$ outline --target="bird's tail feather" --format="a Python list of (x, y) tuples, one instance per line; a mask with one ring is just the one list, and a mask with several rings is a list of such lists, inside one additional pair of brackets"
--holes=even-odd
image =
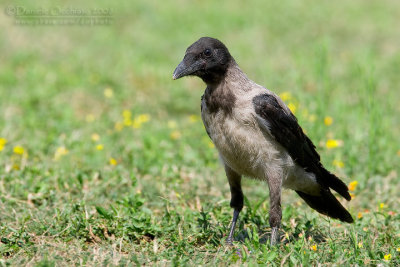
[(351, 197), (349, 193), (349, 190), (346, 184), (341, 180), (333, 174), (329, 172), (329, 171), (322, 167), (321, 170), (321, 175), (325, 178), (324, 181), (325, 181), (327, 186), (328, 186), (334, 190), (342, 196), (347, 200), (350, 201), (351, 199)]
[(321, 196), (312, 196), (300, 191), (296, 191), (299, 196), (312, 208), (322, 214), (326, 215), (335, 219), (338, 219), (344, 222), (352, 223), (354, 220), (350, 214), (341, 204), (330, 191), (328, 188), (327, 190), (321, 189)]

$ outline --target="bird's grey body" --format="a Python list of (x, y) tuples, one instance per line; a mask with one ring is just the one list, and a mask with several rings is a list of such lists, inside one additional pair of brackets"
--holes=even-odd
[[(210, 137), (218, 150), (223, 163), (237, 173), (248, 177), (266, 181), (278, 175), (282, 186), (290, 189), (302, 191), (309, 194), (318, 195), (320, 187), (315, 178), (314, 174), (308, 173), (301, 167), (297, 165), (288, 153), (274, 138), (269, 131), (261, 127), (253, 106), (253, 98), (261, 94), (270, 94), (279, 99), (275, 94), (247, 78), (234, 61), (226, 74), (224, 81), (215, 88), (207, 88), (205, 94), (202, 98), (201, 109), (201, 114), (204, 125)], [(231, 109), (226, 109), (220, 108), (216, 110), (210, 110), (207, 103), (216, 98), (220, 101), (225, 98), (235, 99)], [(282, 101), (279, 102), (287, 112), (291, 112)]]
[(270, 195), (270, 202), (269, 221), (272, 229), (271, 238), (271, 244), (275, 244), (278, 240), (278, 229), (280, 225), (282, 216), (281, 203), (281, 193), (282, 187), (293, 189), (310, 207), (327, 216), (347, 222), (353, 222), (353, 218), (329, 190), (334, 190), (347, 200), (351, 199), (346, 185), (337, 177), (324, 168), (312, 142), (304, 133), (298, 123), (296, 118), (280, 98), (272, 92), (250, 80), (240, 69), (224, 44), (215, 38), (203, 37), (193, 44), (186, 50), (185, 57), (175, 70), (173, 78), (177, 79), (184, 76), (193, 75), (200, 77), (207, 85), (201, 104), (201, 116), (207, 132), (218, 150), (224, 165), (231, 192), (231, 200), (230, 204), (234, 211), (231, 227), (227, 242), (231, 244), (235, 227), (239, 214), (243, 207), (243, 194), (241, 186), (242, 175), (267, 182)]

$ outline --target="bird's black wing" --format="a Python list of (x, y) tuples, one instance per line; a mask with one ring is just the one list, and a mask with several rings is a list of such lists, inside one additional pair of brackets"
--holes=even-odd
[(309, 171), (314, 171), (315, 167), (320, 161), (320, 155), (316, 152), (315, 147), (311, 140), (305, 135), (302, 129), (299, 125), (295, 116), (290, 111), (286, 111), (279, 103), (274, 95), (263, 94), (256, 96), (253, 100), (254, 108), (258, 116), (258, 120), (264, 129), (266, 128), (277, 141), (288, 151), (290, 155), (300, 166)]
[(338, 178), (326, 170), (321, 164), (319, 154), (316, 152), (315, 147), (311, 140), (307, 137), (299, 125), (295, 116), (287, 109), (283, 108), (274, 95), (270, 94), (262, 94), (253, 98), (253, 103), (259, 124), (262, 129), (269, 132), (275, 139), (275, 140), (285, 148), (296, 163), (302, 167), (307, 171), (315, 174), (319, 183), (325, 188), (331, 187), (345, 198), (349, 200), (351, 199), (346, 185)]
[[(201, 97), (201, 107), (200, 105), (201, 109), (201, 114), (203, 111), (203, 105), (205, 105), (204, 100), (204, 93)], [(202, 123), (204, 124), (206, 132), (210, 139), (211, 139), (210, 133), (209, 131), (204, 123), (204, 122)]]

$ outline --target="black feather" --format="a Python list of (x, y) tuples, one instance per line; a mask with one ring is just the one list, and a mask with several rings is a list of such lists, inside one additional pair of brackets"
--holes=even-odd
[(312, 208), (323, 214), (333, 218), (341, 220), (341, 221), (350, 223), (355, 222), (350, 214), (333, 195), (329, 190), (322, 190), (320, 196), (312, 196), (300, 191), (296, 191), (299, 196)]
[(253, 102), (256, 114), (266, 121), (269, 126), (268, 129), (277, 141), (287, 150), (289, 154), (294, 160), (298, 164), (307, 171), (315, 174), (319, 183), (326, 189), (331, 188), (336, 191), (347, 200), (351, 199), (347, 186), (337, 177), (324, 168), (320, 161), (320, 157), (315, 148), (315, 146), (309, 138), (305, 134), (299, 125), (296, 118), (291, 112), (284, 109), (278, 102), (275, 95), (265, 94), (254, 97)]

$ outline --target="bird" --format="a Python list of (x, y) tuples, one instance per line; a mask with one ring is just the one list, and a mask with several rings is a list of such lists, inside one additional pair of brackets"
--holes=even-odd
[(335, 191), (347, 201), (351, 200), (348, 187), (341, 179), (327, 170), (322, 164), (315, 146), (302, 129), (296, 117), (278, 95), (253, 81), (241, 70), (225, 45), (217, 39), (209, 37), (202, 37), (187, 48), (183, 59), (178, 65), (173, 73), (173, 80), (188, 76), (196, 76), (202, 79), (207, 86), (201, 99), (201, 117), (207, 133), (217, 149), (225, 170), (231, 193), (230, 205), (233, 210), (233, 217), (226, 243), (232, 246), (235, 227), (240, 213), (243, 207), (242, 177), (247, 177), (267, 182), (269, 190), (269, 222), (271, 229), (270, 244), (275, 245), (280, 242), (279, 231), (282, 219), (281, 194), (283, 188), (292, 189), (313, 209), (320, 213), (347, 223), (353, 223), (352, 216), (333, 194), (331, 190)]

